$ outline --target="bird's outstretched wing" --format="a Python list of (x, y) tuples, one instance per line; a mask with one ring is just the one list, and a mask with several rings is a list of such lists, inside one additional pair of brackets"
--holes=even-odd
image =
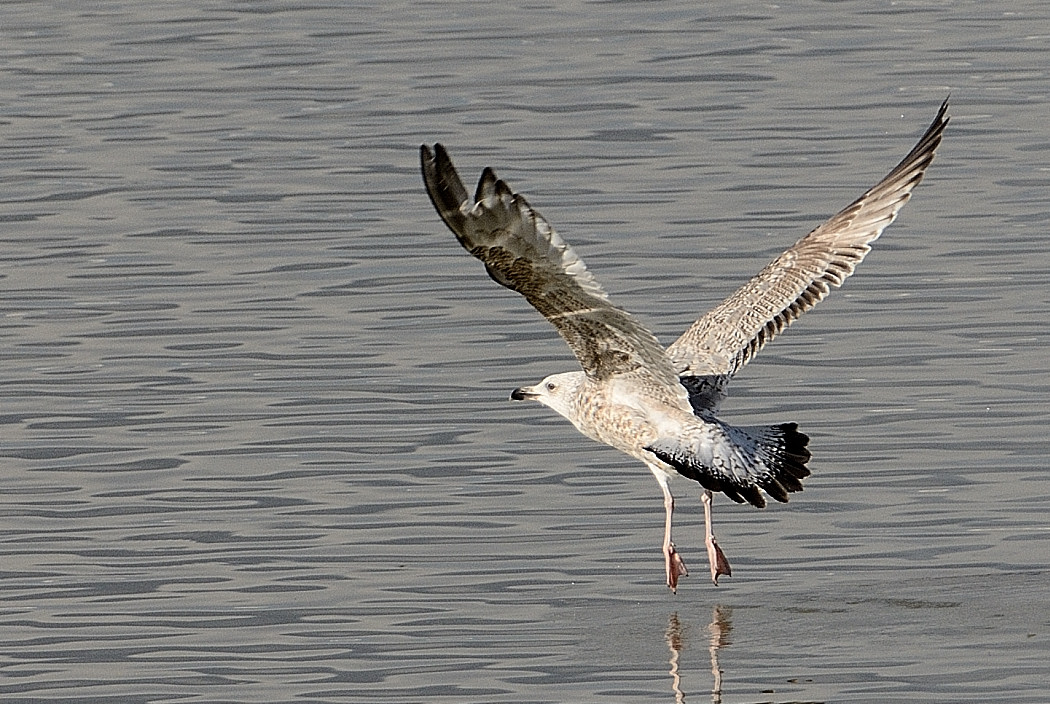
[(422, 171), (428, 194), (441, 218), (470, 253), (483, 262), (492, 280), (521, 294), (556, 327), (590, 377), (600, 380), (641, 369), (668, 388), (678, 388), (678, 376), (657, 338), (629, 314), (614, 305), (574, 251), (536, 211), (488, 168), (483, 171), (474, 198), (470, 198), (444, 147), (437, 143), (432, 151), (426, 144), (421, 147)]
[[(870, 245), (894, 219), (924, 175), (933, 158), (949, 120), (946, 99), (931, 125), (908, 155), (880, 182), (851, 204), (801, 239), (720, 304), (693, 324), (667, 351), (688, 388), (692, 379), (705, 380), (709, 387), (720, 377), (732, 376), (768, 342), (845, 280), (870, 250)], [(711, 406), (719, 400), (715, 392), (710, 399), (694, 399), (694, 405)]]

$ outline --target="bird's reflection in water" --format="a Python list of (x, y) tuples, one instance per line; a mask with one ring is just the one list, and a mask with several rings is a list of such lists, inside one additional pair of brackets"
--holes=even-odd
[[(718, 658), (719, 650), (729, 644), (729, 634), (732, 629), (731, 619), (732, 611), (731, 607), (715, 606), (712, 612), (712, 622), (707, 626), (708, 636), (708, 644), (713, 680), (711, 690), (712, 703), (717, 704), (721, 703), (722, 673)], [(681, 687), (681, 674), (679, 668), (681, 653), (685, 648), (688, 631), (688, 626), (683, 627), (676, 612), (670, 615), (665, 636), (670, 652), (670, 672), (672, 679), (672, 689), (675, 695), (676, 704), (685, 703), (685, 694)]]

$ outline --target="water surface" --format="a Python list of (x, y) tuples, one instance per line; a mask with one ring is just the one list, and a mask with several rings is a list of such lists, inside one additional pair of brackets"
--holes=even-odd
[[(4, 701), (41, 702), (1045, 702), (1050, 646), (1047, 305), (1050, 266), (1046, 43), (1050, 22), (1038, 2), (1012, 6), (839, 3), (694, 9), (659, 3), (565, 3), (556, 7), (465, 3), (151, 4), (116, 2), (92, 7), (22, 3), (4, 7), (0, 100), (0, 312), (0, 626)], [(662, 584), (660, 491), (641, 464), (589, 441), (543, 408), (507, 402), (510, 389), (575, 365), (565, 345), (519, 297), (494, 285), (437, 220), (418, 178), (418, 144), (442, 140), (469, 181), (491, 164), (560, 229), (614, 297), (668, 342), (774, 255), (876, 181), (911, 147), (950, 91), (953, 121), (929, 177), (851, 281), (764, 351), (735, 381), (724, 415), (737, 423), (797, 421), (812, 438), (814, 472), (800, 497), (762, 512), (716, 500), (716, 529), (735, 571), (718, 589), (706, 582), (698, 490), (679, 482), (676, 541), (693, 573), (673, 597)]]

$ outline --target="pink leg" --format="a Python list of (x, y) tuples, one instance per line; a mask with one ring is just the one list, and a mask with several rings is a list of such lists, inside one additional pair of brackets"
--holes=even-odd
[(705, 542), (707, 549), (712, 580), (717, 587), (719, 576), (723, 574), (731, 577), (731, 569), (727, 559), (717, 543), (712, 530), (711, 507), (713, 496), (711, 491), (705, 489), (702, 498), (705, 514)]
[(665, 557), (665, 571), (668, 586), (675, 594), (679, 577), (687, 576), (688, 572), (684, 562), (677, 552), (671, 538), (673, 509), (674, 509), (674, 500), (668, 485), (667, 477), (660, 472), (653, 471), (663, 491), (665, 511), (665, 530), (662, 549)]

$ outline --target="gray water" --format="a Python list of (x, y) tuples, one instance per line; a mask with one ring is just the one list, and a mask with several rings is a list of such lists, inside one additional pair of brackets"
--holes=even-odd
[[(707, 8), (678, 3), (4, 3), (0, 16), (0, 697), (6, 702), (1045, 702), (1050, 700), (1050, 476), (1048, 470), (1050, 255), (1050, 12), (1040, 3), (729, 3)], [(418, 144), (444, 141), (468, 181), (491, 164), (559, 228), (614, 297), (668, 341), (790, 243), (875, 182), (907, 152), (950, 92), (953, 120), (928, 178), (852, 279), (761, 354), (735, 381), (723, 415), (733, 423), (798, 422), (811, 437), (813, 475), (800, 496), (761, 512), (715, 499), (715, 528), (735, 570), (717, 589), (707, 581), (698, 488), (679, 481), (676, 543), (693, 572), (674, 596), (663, 586), (660, 490), (641, 464), (588, 440), (543, 407), (507, 402), (510, 389), (576, 365), (553, 329), (518, 297), (491, 282), (436, 218), (418, 178)]]

